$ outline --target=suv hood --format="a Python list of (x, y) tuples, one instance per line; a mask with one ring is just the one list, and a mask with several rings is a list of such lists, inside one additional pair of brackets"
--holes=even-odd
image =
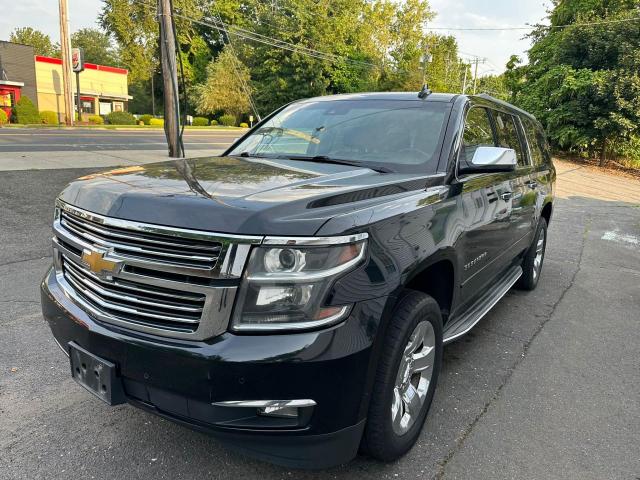
[(281, 160), (229, 157), (208, 157), (196, 159), (183, 159), (118, 169), (82, 177), (68, 185), (59, 198), (72, 205), (102, 215), (141, 222), (225, 233), (268, 235), (313, 235), (331, 217), (361, 208), (386, 199), (424, 188), (429, 184), (429, 177), (412, 174), (382, 174), (367, 168), (289, 160)]

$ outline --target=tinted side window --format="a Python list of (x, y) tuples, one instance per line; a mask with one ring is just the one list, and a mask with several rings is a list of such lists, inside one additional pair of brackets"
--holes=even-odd
[(505, 148), (510, 148), (515, 150), (518, 162), (518, 166), (527, 166), (527, 159), (524, 154), (525, 150), (521, 142), (517, 127), (515, 118), (512, 115), (494, 111), (494, 115), (498, 139), (498, 146)]
[(466, 162), (470, 165), (474, 154), (477, 148), (481, 146), (495, 146), (494, 137), (488, 112), (485, 108), (473, 107), (468, 111), (465, 123), (461, 156), (461, 160)]
[(525, 131), (530, 147), (533, 163), (536, 167), (545, 163), (545, 154), (543, 149), (544, 141), (538, 126), (530, 118), (524, 117), (522, 120)]

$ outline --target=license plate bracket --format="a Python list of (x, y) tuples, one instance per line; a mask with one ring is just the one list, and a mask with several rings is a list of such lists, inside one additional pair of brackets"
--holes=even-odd
[(110, 405), (117, 405), (125, 402), (126, 400), (121, 379), (117, 376), (116, 367), (114, 363), (99, 357), (82, 348), (74, 342), (69, 342), (68, 346), (69, 350), (70, 366), (73, 379), (84, 388), (103, 401)]

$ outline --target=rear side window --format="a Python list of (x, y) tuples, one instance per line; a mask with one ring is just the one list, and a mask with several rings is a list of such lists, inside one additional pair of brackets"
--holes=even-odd
[(544, 136), (536, 123), (529, 118), (525, 117), (522, 120), (530, 147), (533, 163), (536, 167), (544, 164), (546, 155), (545, 156), (544, 145), (545, 145)]
[(470, 165), (475, 152), (478, 147), (485, 146), (493, 147), (495, 144), (489, 115), (487, 109), (479, 107), (474, 107), (469, 110), (466, 118), (463, 137), (463, 142), (461, 159)]
[(494, 115), (498, 139), (498, 146), (515, 150), (518, 162), (518, 166), (528, 166), (527, 158), (524, 154), (524, 149), (519, 135), (515, 117), (512, 115), (501, 112), (494, 111)]

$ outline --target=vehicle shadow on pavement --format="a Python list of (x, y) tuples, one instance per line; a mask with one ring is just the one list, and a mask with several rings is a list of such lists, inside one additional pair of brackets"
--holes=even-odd
[[(349, 464), (320, 472), (285, 469), (245, 457), (212, 438), (126, 406), (109, 408), (87, 394), (70, 379), (67, 360), (57, 348), (39, 312), (38, 284), (49, 263), (50, 224), (54, 197), (67, 181), (85, 171), (17, 172), (2, 179), (0, 217), (0, 281), (3, 307), (0, 311), (0, 471), (3, 478), (247, 478), (431, 478), (546, 478), (559, 475), (575, 479), (587, 469), (613, 468), (630, 473), (636, 456), (630, 449), (640, 444), (638, 418), (637, 310), (640, 303), (640, 245), (640, 209), (637, 204), (580, 197), (559, 198), (551, 221), (545, 264), (539, 286), (534, 292), (511, 291), (467, 336), (445, 348), (444, 364), (432, 409), (417, 445), (400, 461), (386, 465), (361, 456)], [(575, 408), (584, 408), (602, 441), (591, 442), (576, 414)], [(612, 351), (612, 361), (595, 368), (580, 346), (599, 358)], [(587, 392), (592, 405), (588, 408), (572, 397), (571, 391)], [(609, 392), (599, 384), (615, 370), (618, 380), (609, 380)], [(599, 336), (603, 321), (611, 331), (609, 336)], [(598, 411), (604, 404), (608, 417)]]

